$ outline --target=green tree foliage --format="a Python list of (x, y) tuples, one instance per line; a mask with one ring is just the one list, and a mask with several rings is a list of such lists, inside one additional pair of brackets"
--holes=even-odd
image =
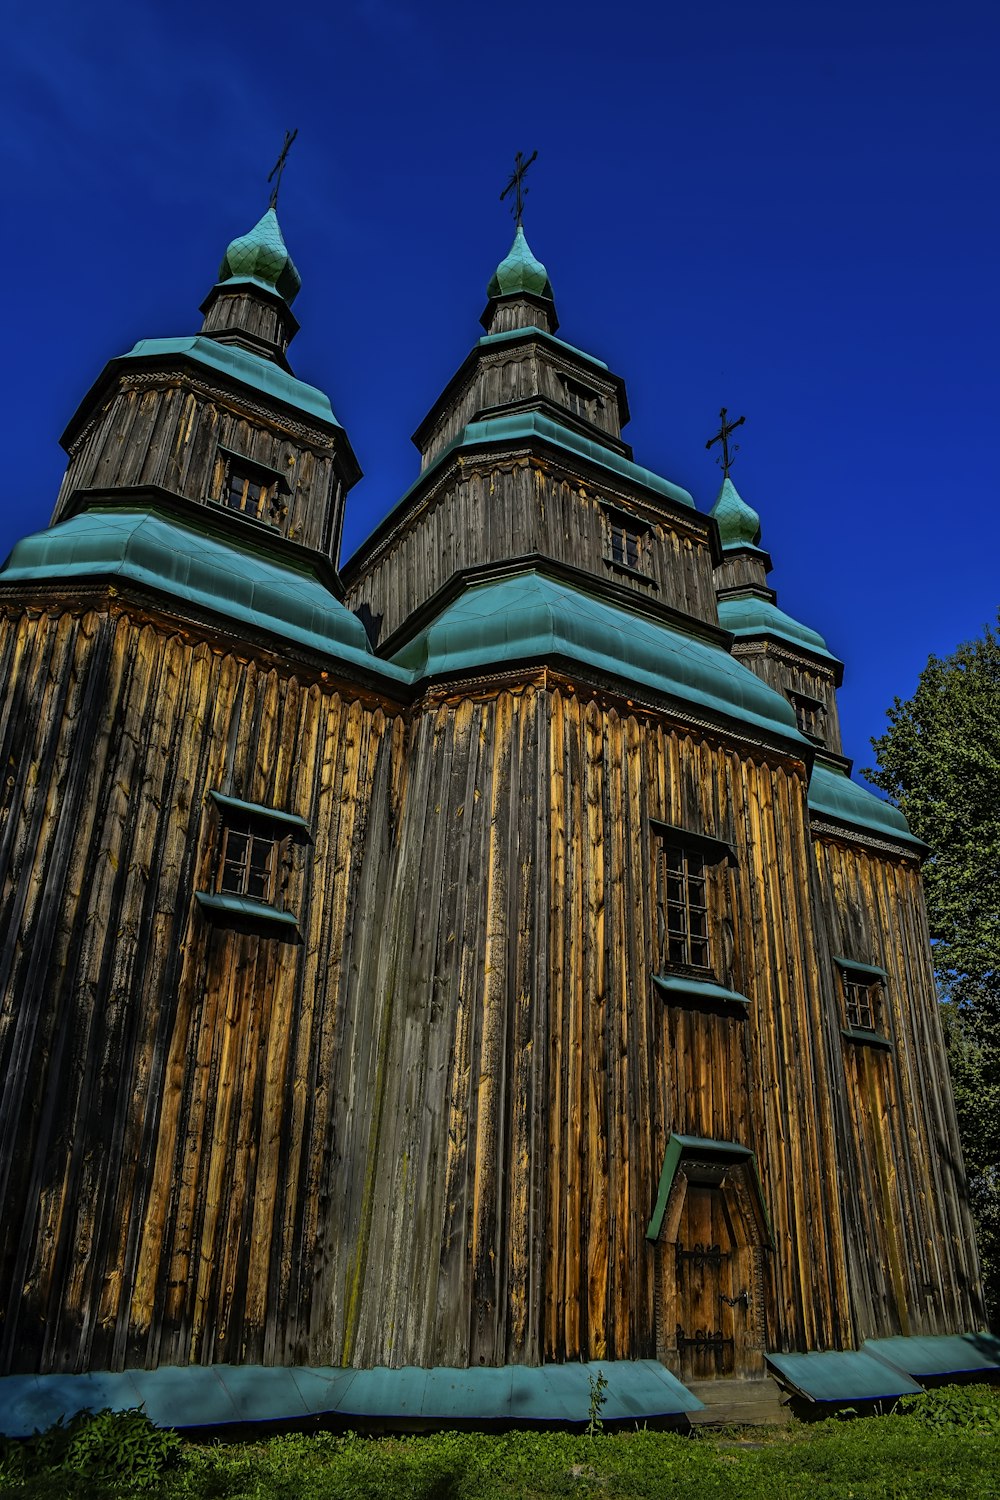
[(873, 742), (879, 766), (862, 774), (896, 800), (913, 830), (931, 848), (924, 869), (929, 919), (962, 1142), (993, 1321), (1000, 1321), (1000, 635), (987, 625), (983, 637), (962, 645), (948, 658), (931, 657), (910, 700), (896, 700), (888, 713), (889, 730)]

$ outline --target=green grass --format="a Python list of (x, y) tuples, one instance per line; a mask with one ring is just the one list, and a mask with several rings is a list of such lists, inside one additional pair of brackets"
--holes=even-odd
[[(613, 1500), (921, 1500), (1000, 1500), (1000, 1390), (987, 1387), (954, 1387), (912, 1398), (892, 1415), (688, 1436), (652, 1431), (593, 1435), (513, 1433), (500, 1436), (447, 1432), (418, 1437), (376, 1438), (322, 1434), (278, 1437), (262, 1443), (202, 1445), (167, 1441), (136, 1414), (99, 1414), (25, 1444), (0, 1445), (0, 1494), (35, 1500), (110, 1500), (113, 1496), (137, 1494), (168, 1500), (377, 1500), (397, 1496), (412, 1500), (523, 1500), (560, 1496)], [(132, 1480), (115, 1479), (127, 1467)]]

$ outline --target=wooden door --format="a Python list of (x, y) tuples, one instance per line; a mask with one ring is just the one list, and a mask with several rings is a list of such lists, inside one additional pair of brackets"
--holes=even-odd
[(735, 1162), (689, 1159), (677, 1170), (660, 1223), (656, 1246), (656, 1356), (682, 1379), (755, 1378), (764, 1374), (763, 1350), (766, 1346), (766, 1280), (764, 1261), (770, 1237), (754, 1169), (744, 1159)]
[(742, 1343), (742, 1328), (737, 1327), (738, 1316), (747, 1314), (742, 1300), (746, 1289), (739, 1284), (742, 1258), (721, 1185), (688, 1182), (675, 1249), (676, 1302), (677, 1316), (676, 1340), (681, 1378), (702, 1379), (735, 1374), (737, 1342)]

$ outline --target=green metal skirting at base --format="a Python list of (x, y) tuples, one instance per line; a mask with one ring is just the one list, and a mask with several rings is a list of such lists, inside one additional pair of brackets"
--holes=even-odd
[(988, 1333), (969, 1333), (950, 1335), (902, 1337), (866, 1341), (860, 1351), (813, 1351), (805, 1353), (769, 1353), (765, 1357), (781, 1379), (798, 1393), (815, 1402), (839, 1402), (890, 1399), (922, 1390), (917, 1381), (980, 1374), (1000, 1374), (1000, 1340)]
[(143, 1408), (154, 1423), (160, 1427), (197, 1428), (259, 1422), (290, 1422), (312, 1417), (441, 1422), (489, 1421), (579, 1423), (588, 1421), (593, 1381), (600, 1371), (608, 1383), (601, 1413), (602, 1421), (651, 1420), (698, 1410), (704, 1405), (658, 1362), (649, 1360), (505, 1367), (369, 1369), (238, 1366), (193, 1366), (70, 1375), (17, 1375), (0, 1378), (0, 1434), (24, 1438), (82, 1410)]

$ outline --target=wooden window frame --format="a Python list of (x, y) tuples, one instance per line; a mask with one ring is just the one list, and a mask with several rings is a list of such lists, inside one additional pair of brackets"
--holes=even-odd
[(273, 905), (278, 864), (288, 836), (280, 836), (249, 816), (229, 818), (222, 823), (217, 887), (218, 893), (244, 897), (268, 905)]
[(606, 564), (614, 570), (639, 579), (655, 587), (655, 581), (646, 571), (643, 565), (648, 553), (648, 544), (651, 526), (644, 518), (601, 501), (602, 505), (608, 552), (605, 557)]
[(795, 713), (797, 729), (813, 743), (823, 744), (825, 740), (823, 724), (826, 714), (826, 706), (821, 699), (790, 689), (787, 695)]
[(276, 903), (280, 900), (279, 877), (289, 857), (291, 844), (312, 843), (309, 825), (296, 814), (250, 802), (213, 790), (207, 795), (219, 814), (215, 837), (215, 851), (210, 888), (194, 893), (205, 915), (215, 923), (294, 941), (300, 941), (295, 914)]
[(287, 510), (288, 481), (281, 472), (233, 449), (219, 443), (216, 458), (216, 502), (225, 509), (272, 528), (280, 527)]
[(594, 424), (598, 413), (603, 407), (603, 400), (594, 390), (571, 376), (560, 374), (559, 379), (563, 389), (565, 405), (572, 414), (582, 420)]
[(653, 821), (650, 826), (654, 843), (654, 907), (657, 925), (657, 962), (664, 975), (686, 975), (699, 979), (716, 979), (719, 975), (719, 936), (713, 917), (713, 891), (719, 886), (717, 868), (726, 864), (733, 858), (732, 846), (713, 837)]
[(886, 1032), (887, 1005), (886, 986), (888, 976), (885, 970), (873, 965), (842, 957), (834, 957), (839, 973), (840, 999), (843, 1017), (842, 1032), (846, 1037), (860, 1041), (870, 1041), (888, 1048), (892, 1044)]

